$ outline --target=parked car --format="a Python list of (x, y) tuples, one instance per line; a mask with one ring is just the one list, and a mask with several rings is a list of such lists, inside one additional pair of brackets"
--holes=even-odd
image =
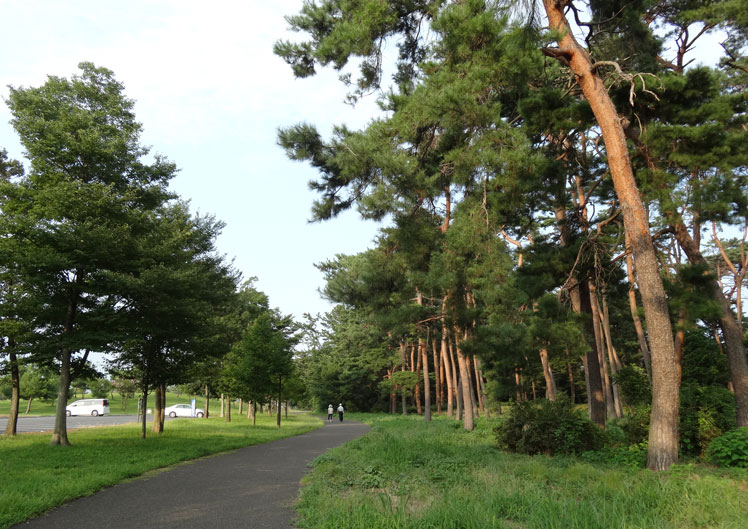
[(70, 416), (87, 415), (96, 416), (108, 414), (110, 412), (108, 399), (82, 399), (73, 402), (66, 407), (66, 415)]
[[(177, 404), (165, 408), (165, 415), (172, 418), (179, 417), (192, 417), (192, 408), (190, 404)], [(196, 407), (194, 416), (201, 419), (204, 415), (204, 410)]]

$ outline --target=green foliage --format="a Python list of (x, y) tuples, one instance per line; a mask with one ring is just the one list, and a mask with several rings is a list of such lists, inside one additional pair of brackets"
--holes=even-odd
[(595, 451), (584, 452), (579, 456), (583, 460), (598, 465), (618, 467), (634, 469), (643, 469), (646, 467), (648, 446), (646, 441), (636, 444), (621, 446), (606, 446), (599, 450)]
[(622, 397), (624, 402), (631, 406), (637, 406), (651, 404), (651, 386), (646, 371), (638, 365), (629, 364), (624, 366), (614, 375), (614, 380), (618, 385)]
[(727, 467), (733, 466), (738, 467), (748, 468), (748, 427), (742, 427), (730, 431), (712, 440), (707, 449), (706, 455), (708, 460), (713, 463), (720, 466)]
[(542, 399), (537, 401), (528, 401), (515, 404), (511, 409), (506, 419), (495, 430), (497, 440), (500, 447), (515, 452), (526, 454), (577, 454), (602, 447), (604, 439), (603, 431), (576, 410), (566, 398), (552, 401)]
[(681, 400), (679, 428), (681, 449), (684, 453), (694, 455), (703, 456), (710, 442), (714, 439), (735, 426), (735, 419), (736, 413), (734, 396), (726, 387), (702, 386), (692, 383), (685, 383), (681, 389)]

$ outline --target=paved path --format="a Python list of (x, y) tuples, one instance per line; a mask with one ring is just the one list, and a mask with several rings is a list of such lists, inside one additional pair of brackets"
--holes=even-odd
[(370, 428), (360, 423), (335, 421), (315, 431), (269, 443), (244, 448), (232, 453), (201, 459), (146, 478), (115, 486), (69, 503), (27, 523), (12, 526), (16, 529), (203, 529), (285, 529), (293, 527), (294, 512), (291, 507), (298, 496), (301, 478), (308, 470), (308, 463), (331, 448), (364, 435)]

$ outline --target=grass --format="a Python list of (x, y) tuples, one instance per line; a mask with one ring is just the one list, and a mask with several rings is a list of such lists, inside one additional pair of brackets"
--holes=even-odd
[(746, 528), (748, 523), (748, 474), (744, 471), (722, 471), (694, 465), (680, 465), (665, 473), (592, 465), (575, 458), (532, 457), (503, 453), (495, 448), (491, 421), (481, 420), (473, 433), (464, 432), (455, 421), (440, 417), (427, 424), (421, 417), (379, 416), (359, 416), (372, 424), (371, 434), (329, 452), (315, 460), (312, 473), (307, 476), (298, 509), (300, 516), (297, 526), (309, 529), (392, 529), (485, 529), (577, 529), (634, 529)]
[(139, 439), (139, 425), (133, 424), (114, 427), (69, 430), (70, 447), (49, 447), (50, 434), (24, 434), (13, 437), (0, 436), (0, 458), (3, 475), (0, 481), (0, 529), (19, 523), (75, 498), (87, 495), (130, 478), (184, 461), (299, 434), (318, 428), (323, 424), (319, 418), (308, 414), (292, 414), (283, 419), (281, 430), (276, 427), (276, 418), (258, 414), (256, 427), (246, 418), (235, 416), (230, 424), (219, 418), (195, 420), (178, 419), (167, 422), (163, 435), (149, 434), (146, 440)]

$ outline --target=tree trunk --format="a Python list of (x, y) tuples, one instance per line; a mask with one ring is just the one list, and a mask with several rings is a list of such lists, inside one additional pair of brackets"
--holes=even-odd
[[(406, 347), (404, 341), (399, 344), (402, 360), (402, 371), (406, 371), (407, 358), (406, 355)], [(404, 387), (401, 394), (402, 410), (402, 415), (408, 415), (407, 406), (407, 401), (406, 390)]]
[(281, 429), (281, 413), (282, 391), (282, 376), (279, 376), (278, 393), (277, 419), (277, 427)]
[(257, 404), (256, 400), (252, 400), (251, 411), (252, 409), (251, 415), (252, 425), (255, 426), (256, 424), (257, 408)]
[(231, 422), (231, 400), (230, 395), (226, 394), (225, 398), (226, 402), (225, 413), (225, 422)]
[[(463, 406), (463, 426), (465, 430), (472, 431), (474, 428), (473, 405), (471, 392), (470, 375), (467, 363), (468, 360), (463, 353), (459, 343), (455, 345), (458, 361), (461, 383)], [(467, 339), (467, 334), (466, 330), (462, 338)], [(455, 330), (456, 337), (458, 334), (456, 328)]]
[[(19, 412), (20, 398), (20, 374), (18, 364), (17, 355), (13, 352), (15, 344), (12, 338), (8, 338), (8, 346), (11, 351), (9, 354), (9, 364), (11, 380), (11, 397), (9, 414), (4, 434), (8, 436), (15, 436), (17, 433), (17, 425)], [(29, 400), (29, 408), (30, 406), (30, 398)], [(28, 407), (26, 412), (28, 415)]]
[(552, 401), (556, 401), (556, 386), (550, 364), (548, 351), (546, 347), (542, 347), (540, 350), (540, 355), (546, 386), (546, 399)]
[(610, 325), (610, 319), (607, 301), (607, 297), (603, 289), (602, 302), (602, 326), (606, 341), (606, 346), (608, 353), (608, 359), (612, 376), (611, 383), (616, 411), (617, 417), (623, 417), (623, 409), (618, 384), (616, 381), (616, 376), (622, 365), (613, 344), (612, 335)]
[(141, 430), (141, 436), (140, 434), (141, 439), (146, 439), (147, 412), (147, 400), (148, 394), (147, 389), (147, 385), (145, 385), (143, 390), (142, 405)]
[(70, 382), (70, 371), (71, 353), (69, 349), (63, 347), (61, 358), (60, 378), (58, 388), (54, 430), (50, 444), (52, 446), (70, 446), (67, 434), (66, 421), (66, 410), (68, 393)]
[(605, 357), (605, 342), (601, 323), (601, 319), (597, 297), (597, 290), (593, 281), (588, 280), (587, 285), (589, 289), (589, 298), (596, 346), (598, 354), (598, 360), (605, 399), (606, 413), (608, 418), (617, 418), (617, 415), (609, 372), (607, 363)]
[(581, 312), (589, 316), (585, 323), (589, 344), (589, 348), (586, 354), (584, 363), (585, 369), (585, 374), (588, 386), (588, 403), (590, 420), (604, 429), (606, 422), (606, 407), (605, 403), (603, 381), (601, 375), (601, 369), (599, 360), (600, 356), (597, 349), (597, 341), (595, 338), (594, 323), (590, 301), (589, 280), (585, 278), (578, 283), (580, 296), (580, 308)]
[(431, 342), (435, 377), (435, 383), (437, 414), (441, 414), (442, 410), (442, 394), (443, 390), (442, 385), (442, 367), (439, 358), (438, 348), (436, 340), (432, 338)]
[(208, 418), (209, 416), (210, 400), (210, 393), (209, 386), (207, 383), (205, 386), (205, 395), (204, 414), (204, 418)]
[(423, 412), (421, 400), (421, 385), (420, 381), (421, 367), (421, 363), (422, 357), (420, 343), (420, 337), (418, 343), (411, 346), (411, 368), (414, 373), (416, 373), (416, 384), (414, 392), (414, 398), (416, 405), (417, 414), (421, 415)]
[(159, 434), (163, 432), (163, 427), (162, 423), (163, 419), (162, 410), (162, 385), (160, 384), (156, 384), (154, 394), (154, 408), (152, 428), (152, 433), (157, 433)]
[(477, 390), (479, 395), (481, 412), (487, 417), (489, 416), (486, 393), (485, 384), (481, 368), (481, 364), (480, 360), (476, 356), (472, 359), (474, 360), (477, 384)]
[(650, 384), (652, 380), (650, 353), (645, 333), (638, 312), (638, 308), (636, 298), (634, 269), (633, 261), (631, 253), (628, 233), (625, 234), (626, 254), (626, 264), (628, 280), (628, 288), (629, 304), (636, 333), (639, 346), (642, 353), (642, 357)]
[(220, 417), (223, 418), (225, 417), (225, 401), (224, 397), (225, 397), (224, 393), (221, 393), (220, 396), (221, 407), (220, 410)]
[(243, 403), (244, 405), (243, 399), (239, 399), (239, 408), (238, 412), (240, 416), (243, 414)]
[(549, 28), (556, 32), (559, 48), (557, 58), (561, 57), (570, 65), (598, 123), (605, 144), (609, 167), (614, 187), (623, 212), (625, 230), (629, 233), (636, 267), (637, 283), (642, 299), (652, 355), (653, 387), (652, 411), (648, 449), (648, 467), (653, 470), (665, 470), (678, 461), (678, 424), (680, 380), (678, 374), (672, 330), (665, 293), (659, 271), (656, 255), (649, 228), (648, 217), (641, 200), (630, 162), (625, 136), (618, 114), (602, 81), (596, 73), (589, 55), (576, 41), (563, 12), (565, 5), (557, 0), (544, 0), (544, 5), (549, 21)]
[(447, 384), (447, 416), (452, 417), (454, 413), (453, 404), (454, 406), (454, 384), (453, 371), (450, 352), (448, 346), (448, 328), (446, 322), (446, 308), (447, 296), (442, 301), (441, 326), (442, 324), (441, 345), (442, 364), (444, 365), (446, 382)]

